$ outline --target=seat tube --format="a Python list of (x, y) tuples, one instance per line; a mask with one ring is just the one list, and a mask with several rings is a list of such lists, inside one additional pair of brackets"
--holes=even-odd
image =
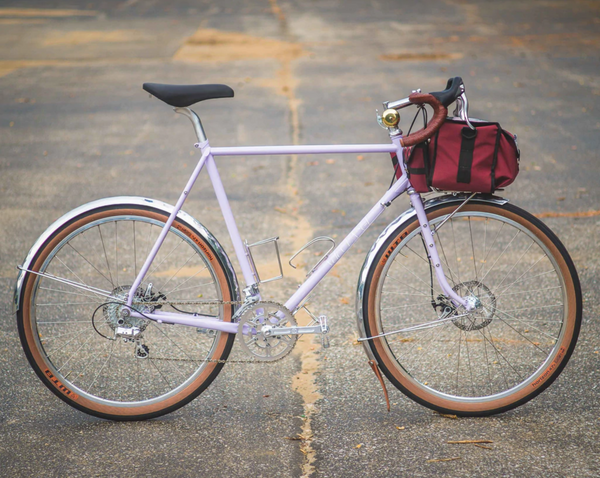
[(210, 178), (230, 236), (232, 242), (239, 262), (246, 285), (249, 286), (255, 285), (256, 281), (246, 253), (246, 249), (241, 238), (222, 182), (213, 156), (210, 153), (206, 161), (206, 169)]
[[(140, 270), (135, 280), (129, 291), (136, 291), (142, 282), (165, 239), (174, 221), (177, 216), (190, 192), (207, 160), (210, 156), (210, 151), (203, 151), (201, 157), (179, 198), (169, 217), (165, 223), (159, 235), (144, 264)], [(131, 306), (135, 295), (130, 293), (127, 299), (127, 305)]]

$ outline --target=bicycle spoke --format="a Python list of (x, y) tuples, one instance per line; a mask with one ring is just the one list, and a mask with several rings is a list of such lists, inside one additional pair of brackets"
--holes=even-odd
[(168, 295), (178, 290), (182, 291), (183, 290), (187, 290), (202, 287), (202, 286), (214, 284), (214, 281), (209, 282), (186, 288), (182, 289), (180, 289), (180, 287), (188, 282), (202, 272), (208, 268), (205, 266), (193, 275), (178, 285), (174, 288), (165, 293)]
[(541, 292), (549, 290), (553, 290), (562, 289), (562, 287), (558, 286), (554, 286), (556, 287), (550, 287), (538, 289), (533, 289), (524, 291), (514, 292), (508, 294), (502, 293), (500, 296), (496, 295), (496, 298), (516, 295), (530, 294), (533, 293)]
[(115, 284), (112, 277), (111, 269), (109, 263), (105, 245), (100, 225), (97, 226), (101, 241), (106, 262), (108, 272), (110, 277), (110, 281), (113, 288), (114, 289), (115, 288)]
[[(491, 333), (491, 327), (486, 327), (486, 328), (491, 339), (489, 342), (494, 348), (497, 353), (509, 366), (514, 371), (516, 375), (518, 375), (520, 380), (523, 380), (523, 378), (514, 367), (511, 363), (500, 351), (493, 343), (494, 340)], [(483, 335), (486, 340), (487, 340), (484, 333)], [(508, 387), (508, 381), (507, 383), (507, 389)]]
[(197, 363), (198, 361), (193, 359), (180, 347), (178, 343), (171, 339), (157, 324), (152, 321), (151, 323), (156, 330), (157, 330), (183, 353), (183, 355), (187, 357), (190, 361)]
[(112, 285), (112, 281), (108, 278), (94, 265), (85, 257), (70, 243), (66, 244), (72, 249), (85, 261), (95, 270), (105, 279)]
[(452, 270), (447, 259), (443, 244), (441, 237), (442, 236), (438, 233), (436, 240), (436, 243), (439, 245), (442, 252), (445, 270), (446, 268), (450, 274), (450, 278), (453, 285), (456, 285), (456, 281), (454, 279)]
[[(414, 254), (425, 263), (429, 264), (430, 261), (427, 259), (423, 257), (407, 245), (406, 248)], [(445, 276), (447, 280), (452, 281), (452, 278), (447, 276), (444, 271), (444, 276)], [(448, 269), (450, 272), (449, 266)]]
[(185, 243), (184, 239), (181, 239), (179, 243), (162, 259), (162, 261), (157, 264), (153, 267), (153, 269), (148, 272), (147, 276), (151, 276), (171, 255), (178, 249), (180, 245)]
[[(485, 246), (484, 248), (484, 252), (485, 256), (482, 263), (482, 268), (480, 272), (482, 275), (485, 268), (485, 264), (487, 263), (487, 259), (492, 250), (494, 250), (494, 247), (505, 225), (505, 224), (506, 223), (502, 222), (501, 226), (495, 237), (493, 242), (488, 251), (486, 255), (485, 252)], [(487, 227), (486, 229), (486, 235), (487, 233)]]
[[(388, 277), (392, 279), (397, 283), (402, 285), (417, 292), (418, 294), (416, 295), (425, 295), (426, 297), (430, 297), (430, 294), (424, 294), (421, 290), (417, 289), (409, 284), (406, 283), (388, 274), (386, 277)], [(429, 284), (427, 284), (427, 285), (429, 289)]]
[(465, 345), (467, 360), (469, 371), (471, 387), (471, 392), (474, 397), (475, 395), (475, 391), (473, 387), (474, 382), (473, 377), (472, 367), (471, 365), (470, 354), (468, 344), (468, 340), (466, 332), (465, 334)]
[(100, 304), (103, 302), (95, 301), (93, 302), (73, 302), (51, 303), (40, 303), (36, 304), (37, 307), (46, 306), (65, 306), (70, 305), (68, 306), (75, 305), (93, 305)]
[(472, 257), (475, 275), (475, 279), (478, 283), (479, 282), (478, 278), (476, 262), (476, 258), (473, 239), (471, 220), (470, 216), (468, 217), (469, 227), (469, 232), (470, 236), (472, 253)]
[(528, 328), (531, 328), (536, 330), (540, 333), (555, 341), (559, 339), (556, 337), (554, 337), (543, 331), (537, 327), (526, 322), (522, 319), (520, 319), (499, 309), (495, 308), (493, 312), (498, 312), (510, 318), (518, 321), (522, 323), (525, 323)]
[(119, 281), (119, 270), (118, 249), (118, 221), (114, 221), (115, 227), (115, 264), (116, 282), (118, 288), (120, 286)]
[(90, 334), (90, 336), (72, 353), (68, 358), (57, 370), (59, 373), (64, 368), (79, 351), (86, 345), (87, 345), (93, 336), (93, 334)]
[[(58, 292), (62, 294), (66, 294), (75, 295), (92, 299), (97, 300), (97, 297), (95, 296), (90, 295), (86, 294), (81, 294), (76, 292), (63, 290), (59, 289), (54, 289), (40, 286), (37, 290), (45, 290), (53, 292)], [(103, 302), (102, 301), (98, 301), (95, 303), (99, 304)], [(108, 295), (108, 293), (106, 290), (106, 294)]]
[[(486, 328), (478, 330), (484, 339), (484, 343), (489, 343), (494, 351), (497, 360), (495, 361), (499, 364), (501, 360), (501, 355), (496, 347), (493, 343), (493, 337), (491, 334), (491, 330), (487, 330), (487, 326)], [(505, 383), (506, 390), (510, 388), (504, 368), (500, 367)], [(485, 335), (486, 329), (491, 338), (489, 340)]]
[(112, 356), (114, 346), (114, 342), (111, 342), (108, 356), (106, 360), (96, 375), (94, 379), (91, 384), (87, 387), (87, 391), (90, 392), (106, 366), (107, 366)]
[[(459, 295), (471, 295), (480, 299), (482, 306), (470, 311), (460, 309), (441, 321), (427, 316), (433, 311), (431, 300), (440, 300), (420, 289), (429, 289), (429, 262), (422, 250), (421, 231), (404, 237), (384, 266), (378, 280), (386, 285), (380, 289), (377, 310), (381, 324), (374, 335), (384, 332), (393, 362), (398, 364), (397, 374), (406, 376), (420, 384), (425, 395), (439, 393), (451, 396), (457, 401), (515, 394), (514, 388), (533, 379), (533, 375), (544, 363), (557, 341), (563, 320), (559, 315), (568, 302), (552, 275), (560, 275), (548, 261), (547, 249), (540, 243), (539, 236), (533, 235), (512, 219), (507, 221), (500, 216), (486, 216), (470, 213), (465, 209), (449, 219), (449, 227), (436, 232), (436, 242), (445, 276)], [(440, 215), (430, 223), (438, 223), (448, 216)]]
[(175, 278), (180, 271), (195, 257), (196, 253), (195, 251), (186, 261), (182, 266), (178, 268), (174, 274), (163, 284), (161, 288), (164, 289), (169, 282), (174, 278)]
[(461, 281), (460, 276), (460, 272), (459, 257), (457, 249), (457, 244), (455, 235), (454, 224), (454, 220), (452, 217), (449, 222), (450, 222), (453, 239), (455, 253), (456, 269), (457, 276), (459, 284)]
[(480, 282), (483, 282), (485, 279), (494, 268), (497, 263), (508, 249), (512, 243), (516, 238), (518, 236), (522, 233), (519, 229), (514, 237), (513, 237), (507, 245), (503, 250), (499, 257), (496, 260), (491, 267), (482, 278)]
[(94, 332), (86, 328), (85, 328), (70, 340), (63, 344), (61, 344), (57, 345), (54, 349), (48, 350), (47, 349), (46, 354), (50, 359), (54, 354), (54, 353), (58, 351), (63, 349), (77, 339), (82, 335), (87, 332)]
[[(496, 289), (500, 289), (501, 286), (508, 277), (515, 267), (519, 264), (521, 260), (529, 250), (534, 244), (534, 241), (531, 241), (531, 242), (527, 248), (511, 268), (504, 276), (500, 282), (500, 283), (495, 286)], [(532, 268), (540, 261), (545, 257), (541, 256), (525, 273), (526, 273)]]
[(528, 342), (532, 345), (538, 350), (545, 356), (548, 354), (543, 350), (537, 344), (532, 341), (527, 337), (521, 333), (502, 318), (499, 318), (500, 322), (501, 321), (520, 336), (522, 337)]
[(136, 230), (135, 226), (136, 224), (136, 220), (132, 221), (133, 233), (133, 241), (134, 261), (134, 277), (138, 278), (137, 277), (138, 273), (137, 272), (137, 253), (136, 234)]

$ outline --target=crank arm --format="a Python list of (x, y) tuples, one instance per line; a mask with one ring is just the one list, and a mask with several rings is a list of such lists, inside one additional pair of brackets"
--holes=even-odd
[(278, 327), (264, 332), (265, 336), (296, 335), (313, 334), (327, 334), (329, 331), (329, 327), (326, 325), (316, 325), (312, 326), (307, 326), (285, 327)]

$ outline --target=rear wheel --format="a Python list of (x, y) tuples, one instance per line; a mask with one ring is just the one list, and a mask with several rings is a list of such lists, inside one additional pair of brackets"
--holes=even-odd
[[(166, 414), (186, 404), (205, 390), (223, 367), (215, 361), (227, 359), (236, 335), (121, 316), (119, 302), (129, 293), (133, 282), (167, 219), (165, 211), (138, 205), (96, 208), (75, 218), (55, 231), (40, 249), (31, 263), (31, 270), (51, 275), (60, 280), (29, 273), (24, 277), (17, 320), (22, 344), (30, 363), (44, 384), (68, 404), (91, 415), (117, 420), (141, 420)], [(217, 302), (237, 300), (235, 285), (230, 282), (218, 255), (200, 232), (181, 220), (176, 218), (148, 274), (135, 294), (137, 310), (151, 312), (156, 309), (211, 315), (224, 321), (231, 321), (234, 306), (221, 304), (191, 305), (180, 302), (204, 300)], [(120, 327), (136, 330), (136, 337), (129, 339), (118, 334)], [(158, 301), (179, 301), (177, 306), (152, 305)]]
[[(453, 306), (442, 294), (432, 273), (417, 219), (400, 226), (380, 248), (368, 274), (363, 301), (363, 314), (367, 336), (396, 332), (370, 341), (370, 346), (386, 376), (396, 387), (418, 402), (438, 411), (466, 416), (490, 415), (511, 409), (533, 398), (550, 385), (563, 370), (575, 346), (581, 322), (581, 292), (576, 270), (566, 250), (554, 234), (539, 220), (515, 206), (473, 202), (466, 205), (435, 233), (436, 246), (448, 281), (459, 295), (470, 298), (477, 306), (471, 313)], [(426, 211), (432, 228), (454, 211), (459, 203), (441, 205)]]

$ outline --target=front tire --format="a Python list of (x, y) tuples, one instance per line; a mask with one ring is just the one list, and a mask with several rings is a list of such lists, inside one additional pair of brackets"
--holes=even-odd
[[(512, 409), (532, 399), (549, 386), (563, 370), (575, 347), (581, 323), (582, 305), (580, 286), (576, 270), (565, 248), (547, 226), (525, 211), (509, 204), (502, 205), (471, 201), (435, 233), (435, 241), (448, 282), (459, 295), (477, 297), (481, 306), (471, 314), (458, 308), (447, 318), (442, 317), (443, 304), (447, 304), (432, 273), (417, 219), (399, 225), (377, 252), (368, 272), (362, 304), (365, 331), (369, 337), (400, 330), (404, 331), (368, 341), (369, 345), (383, 372), (396, 387), (412, 399), (434, 410), (465, 416), (485, 416)], [(460, 203), (438, 205), (426, 211), (432, 228), (455, 210)], [(435, 310), (432, 301), (440, 305)]]

